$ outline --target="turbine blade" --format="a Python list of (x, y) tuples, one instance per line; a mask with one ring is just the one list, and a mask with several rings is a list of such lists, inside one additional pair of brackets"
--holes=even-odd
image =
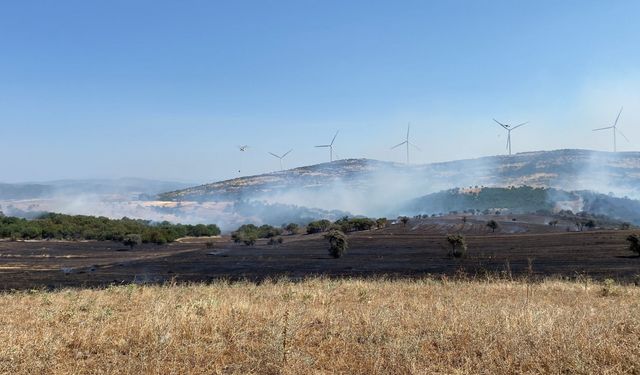
[(616, 129), (619, 134), (623, 136), (626, 141), (627, 139), (627, 142), (631, 142), (630, 141), (622, 131), (618, 129)]
[(410, 123), (408, 123), (407, 132), (406, 140), (408, 141), (409, 140), (410, 128)]
[(284, 158), (285, 157), (293, 151), (293, 149), (290, 150), (281, 157)]
[(502, 123), (498, 121), (494, 118), (493, 120), (498, 124), (503, 127), (503, 128), (508, 129), (508, 126), (507, 125)]
[(331, 147), (331, 145), (319, 145), (314, 147), (318, 148), (322, 148)]
[(405, 141), (392, 147), (391, 149), (394, 149), (399, 147), (407, 143), (407, 141)]
[(331, 145), (333, 145), (334, 142), (337, 136), (338, 136), (339, 130), (338, 130), (334, 136), (330, 144)]
[(514, 130), (525, 125), (529, 123), (530, 122), (524, 122), (526, 123), (522, 123), (510, 129), (513, 130)]
[(616, 127), (621, 114), (623, 109), (623, 108), (622, 106), (618, 114), (613, 127)]
[(593, 131), (597, 131), (606, 130), (614, 128), (613, 126), (608, 126), (610, 127), (605, 127), (601, 128), (593, 129)]
[(271, 152), (268, 153), (277, 158), (279, 158), (281, 157)]
[(409, 143), (410, 145), (419, 151), (422, 151), (419, 147), (412, 143)]

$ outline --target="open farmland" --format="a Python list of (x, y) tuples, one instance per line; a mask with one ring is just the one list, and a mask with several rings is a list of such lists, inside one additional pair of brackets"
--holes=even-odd
[[(540, 218), (529, 217), (528, 222), (505, 220), (494, 234), (480, 220), (470, 220), (464, 224), (454, 218), (440, 218), (413, 220), (406, 225), (395, 224), (385, 229), (354, 233), (349, 236), (349, 251), (342, 259), (332, 259), (327, 252), (328, 245), (321, 234), (284, 236), (284, 244), (273, 246), (260, 239), (254, 247), (235, 244), (226, 236), (212, 240), (194, 240), (159, 246), (144, 245), (127, 252), (121, 244), (110, 242), (58, 242), (52, 241), (0, 242), (0, 289), (49, 288), (137, 283), (141, 284), (174, 281), (208, 282), (219, 279), (260, 280), (285, 276), (296, 280), (314, 276), (347, 277), (371, 277), (382, 276), (400, 278), (464, 274), (475, 277), (494, 276), (516, 277), (524, 275), (537, 277), (558, 276), (572, 278), (585, 276), (597, 279), (612, 278), (632, 282), (640, 272), (640, 260), (629, 251), (625, 238), (633, 231), (599, 230), (568, 233), (563, 225), (556, 228), (536, 223)], [(469, 247), (468, 256), (462, 260), (448, 257), (449, 248), (444, 236), (449, 232), (466, 234)]]

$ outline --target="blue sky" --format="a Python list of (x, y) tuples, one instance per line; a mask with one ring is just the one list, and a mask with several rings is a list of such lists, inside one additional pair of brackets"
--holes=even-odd
[[(0, 156), (4, 160), (0, 182), (124, 176), (203, 182), (277, 170), (279, 162), (266, 153), (294, 150), (284, 163), (287, 168), (327, 161), (328, 153), (312, 146), (328, 142), (337, 128), (341, 130), (335, 149), (340, 158), (361, 157), (402, 162), (403, 151), (388, 149), (402, 140), (408, 122), (412, 123), (413, 140), (422, 150), (411, 157), (418, 163), (503, 154), (505, 137), (491, 118), (507, 122), (532, 121), (513, 135), (514, 152), (564, 148), (611, 149), (611, 136), (590, 131), (613, 121), (620, 106), (626, 106), (619, 126), (633, 142), (620, 144), (621, 150), (637, 150), (640, 139), (640, 2), (634, 1), (230, 1), (59, 1), (1, 1), (0, 11)], [(241, 154), (235, 146), (249, 144), (249, 151)]]

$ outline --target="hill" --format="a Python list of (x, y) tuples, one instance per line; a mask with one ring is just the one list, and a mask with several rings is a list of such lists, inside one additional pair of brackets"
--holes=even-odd
[[(258, 199), (275, 200), (284, 203), (305, 204), (304, 199), (294, 202), (278, 200), (279, 196), (308, 196), (307, 202), (317, 201), (316, 194), (330, 191), (333, 196), (345, 191), (364, 193), (376, 199), (380, 193), (394, 200), (399, 194), (403, 198), (411, 198), (459, 186), (488, 186), (501, 187), (526, 185), (536, 187), (549, 187), (567, 190), (589, 190), (605, 193), (612, 192), (620, 196), (640, 196), (640, 152), (613, 153), (584, 150), (558, 150), (522, 153), (511, 156), (498, 156), (412, 166), (366, 159), (351, 159), (292, 169), (287, 171), (270, 173), (217, 182), (170, 192), (158, 195), (160, 200), (175, 201), (204, 201)], [(325, 206), (321, 208), (341, 208)]]

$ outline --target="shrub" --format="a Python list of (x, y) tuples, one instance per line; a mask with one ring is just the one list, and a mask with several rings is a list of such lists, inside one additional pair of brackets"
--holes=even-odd
[(122, 244), (129, 247), (133, 250), (134, 247), (141, 244), (142, 243), (142, 239), (140, 234), (126, 234), (122, 242), (124, 243)]
[(335, 258), (339, 258), (343, 256), (346, 252), (348, 248), (348, 241), (346, 235), (342, 232), (338, 230), (330, 230), (324, 237), (329, 241), (330, 245), (329, 252), (330, 255)]
[(307, 232), (308, 234), (321, 233), (327, 231), (330, 227), (332, 223), (328, 220), (324, 219), (322, 220), (314, 221), (310, 222), (307, 226)]
[(467, 246), (465, 236), (458, 234), (453, 235), (449, 235), (445, 238), (450, 245), (451, 249), (450, 255), (456, 257), (461, 257), (465, 255), (467, 250)]
[(406, 225), (409, 221), (410, 220), (409, 217), (405, 216), (401, 217), (399, 219), (402, 224), (406, 226)]
[(640, 257), (640, 235), (636, 234), (633, 234), (628, 236), (626, 240), (629, 242), (629, 250), (639, 255)]
[(290, 235), (296, 234), (299, 230), (299, 225), (294, 223), (289, 223), (291, 224), (287, 224), (284, 228)]
[(388, 224), (388, 220), (385, 218), (380, 218), (376, 220), (376, 227), (379, 229), (385, 228)]

